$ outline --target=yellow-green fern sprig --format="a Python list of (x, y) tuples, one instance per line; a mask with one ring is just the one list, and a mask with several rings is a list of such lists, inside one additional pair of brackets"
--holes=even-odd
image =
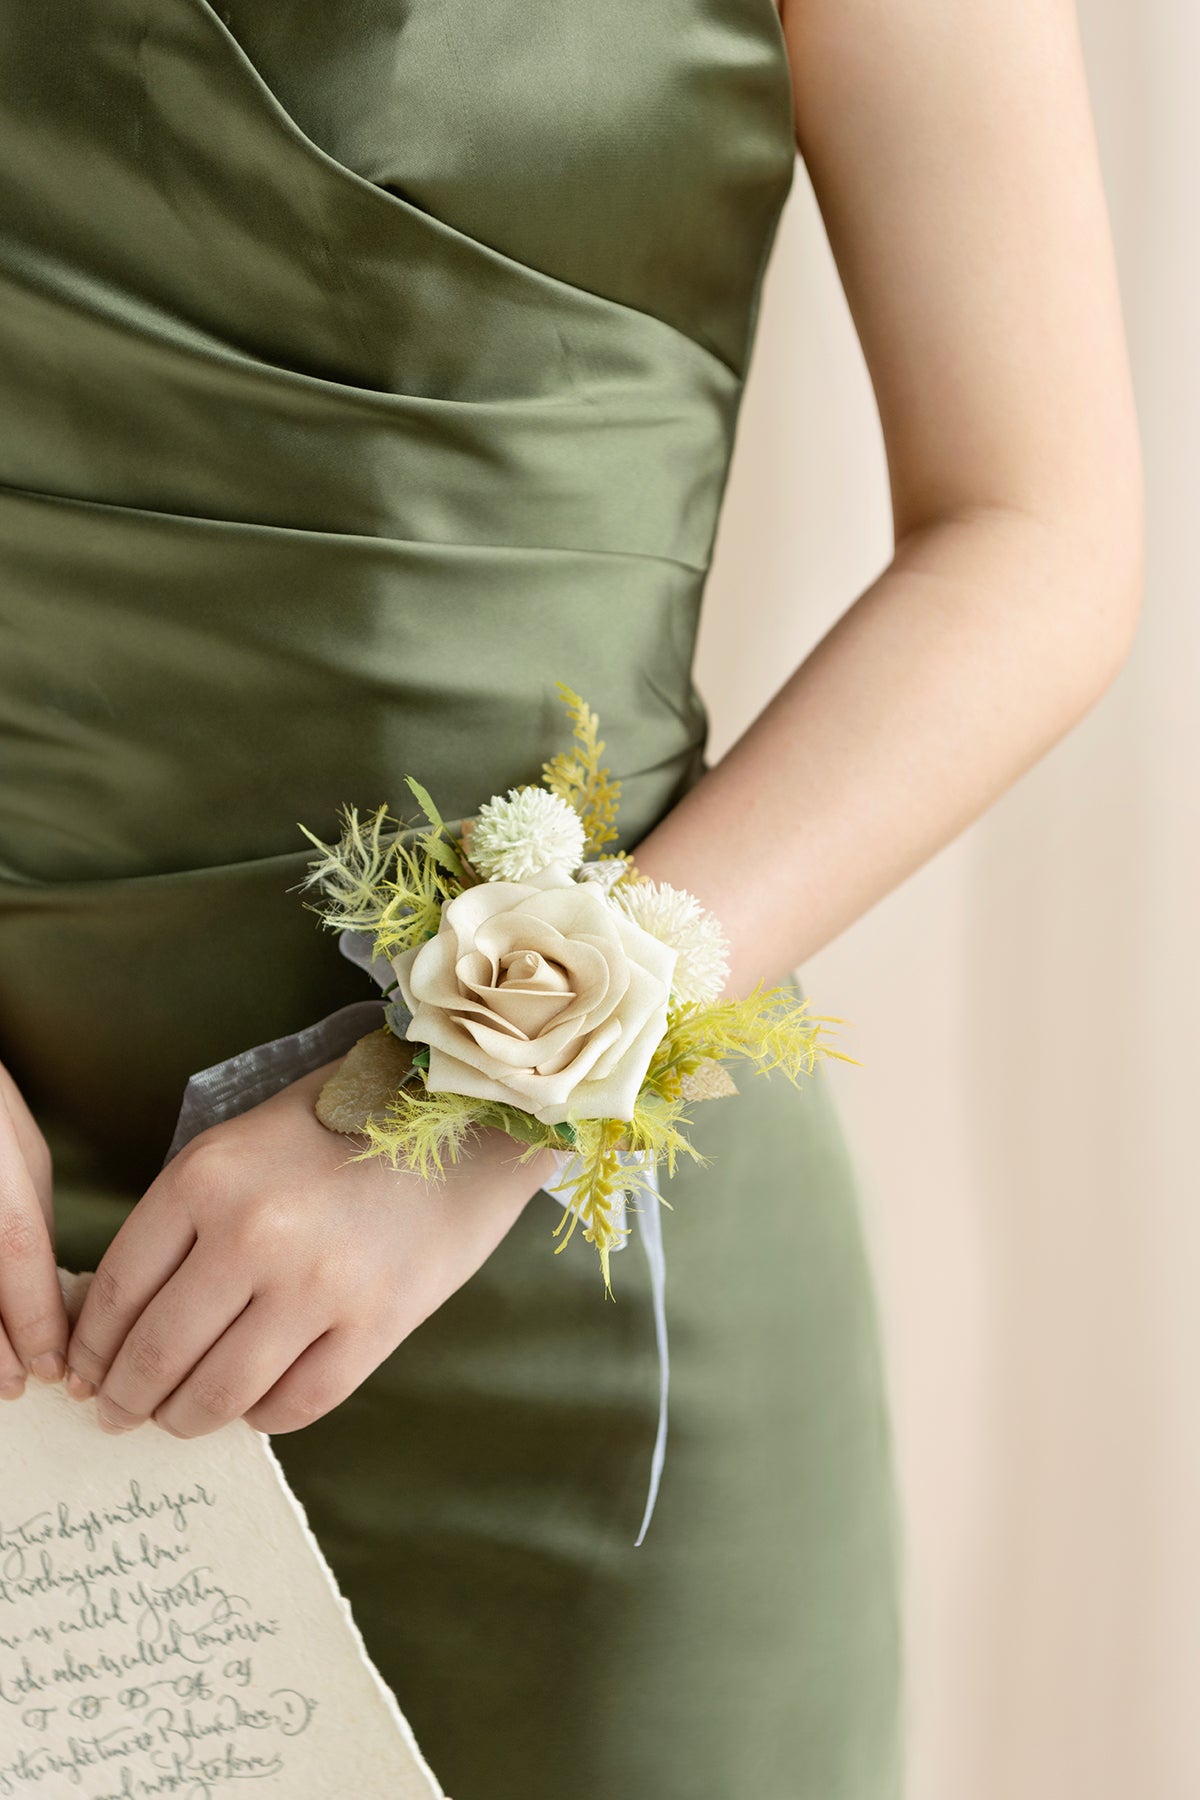
[(399, 1088), (384, 1113), (367, 1119), (362, 1130), (368, 1144), (352, 1161), (383, 1158), (395, 1169), (405, 1168), (429, 1181), (437, 1181), (445, 1176), (447, 1163), (455, 1164), (480, 1125), (480, 1102), (473, 1097), (451, 1093), (429, 1093), (419, 1087)]
[(431, 857), (423, 838), (413, 845), (402, 843), (396, 847), (394, 874), (382, 884), (379, 913), (374, 924), (375, 950), (378, 955), (390, 958), (437, 933), (444, 904), (463, 890), (461, 885), (442, 863)]
[(574, 1149), (580, 1163), (579, 1171), (566, 1184), (571, 1198), (553, 1235), (557, 1237), (566, 1231), (554, 1254), (565, 1249), (578, 1226), (582, 1226), (584, 1239), (597, 1248), (606, 1293), (611, 1299), (610, 1254), (628, 1235), (628, 1229), (617, 1222), (625, 1190), (642, 1191), (649, 1187), (641, 1171), (621, 1164), (619, 1153), (626, 1130), (625, 1121), (608, 1119), (584, 1119), (572, 1121), (575, 1137)]
[(844, 1021), (810, 1014), (811, 1003), (786, 987), (765, 988), (761, 981), (750, 996), (669, 1009), (667, 1030), (655, 1052), (646, 1076), (647, 1084), (668, 1097), (674, 1096), (683, 1077), (695, 1072), (701, 1061), (740, 1058), (754, 1063), (756, 1073), (767, 1074), (779, 1069), (796, 1085), (803, 1075), (812, 1073), (821, 1059), (830, 1057), (852, 1063), (857, 1060), (834, 1048), (827, 1040), (824, 1027)]
[(696, 1149), (685, 1134), (685, 1129), (691, 1123), (681, 1085), (673, 1082), (670, 1094), (643, 1087), (635, 1099), (632, 1116), (626, 1127), (626, 1147), (634, 1153), (650, 1152), (657, 1163), (664, 1163), (669, 1176), (674, 1176), (679, 1157), (684, 1154), (703, 1166), (712, 1160)]
[(615, 824), (622, 784), (600, 762), (606, 744), (599, 737), (599, 718), (567, 684), (559, 681), (556, 686), (572, 721), (576, 750), (559, 754), (543, 765), (543, 783), (578, 813), (586, 833), (585, 854), (597, 857), (618, 835)]
[(491, 1128), (498, 1129), (527, 1146), (514, 1160), (526, 1162), (544, 1148), (566, 1149), (566, 1143), (559, 1131), (512, 1107), (491, 1100), (427, 1090), (419, 1080), (398, 1089), (383, 1113), (369, 1118), (362, 1130), (369, 1144), (353, 1161), (381, 1157), (395, 1168), (405, 1168), (432, 1182), (445, 1177), (447, 1165), (454, 1165), (476, 1131)]

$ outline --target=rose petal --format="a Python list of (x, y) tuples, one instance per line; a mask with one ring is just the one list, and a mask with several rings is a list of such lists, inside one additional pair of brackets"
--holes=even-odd
[[(543, 1074), (531, 1069), (524, 1070), (499, 1066), (467, 1038), (463, 1038), (459, 1051), (447, 1049), (443, 1043), (431, 1044), (426, 1083), (428, 1090), (456, 1092), (483, 1098), (501, 1099), (539, 1117), (541, 1107), (563, 1107), (579, 1079), (573, 1064), (559, 1072)], [(559, 1116), (567, 1117), (564, 1109)], [(602, 1038), (601, 1047), (607, 1047)]]
[(455, 976), (463, 989), (481, 989), (490, 990), (495, 984), (499, 971), (492, 958), (476, 948), (458, 957), (455, 966)]
[(506, 984), (490, 991), (488, 998), (492, 1013), (504, 1023), (518, 1030), (528, 1039), (537, 1038), (546, 1028), (576, 997), (573, 993), (537, 992)]
[(618, 933), (628, 956), (640, 966), (655, 974), (670, 987), (678, 958), (679, 952), (651, 934), (626, 915), (614, 909)]
[(466, 889), (443, 905), (439, 933), (453, 933), (457, 944), (457, 954), (461, 955), (473, 947), (476, 933), (485, 920), (496, 914), (512, 910), (524, 899), (536, 897), (536, 892), (526, 884), (500, 881), (487, 881)]
[(502, 957), (515, 951), (526, 949), (538, 951), (549, 960), (561, 961), (567, 940), (555, 926), (531, 912), (519, 911), (515, 908), (485, 920), (476, 934), (472, 949), (486, 956), (497, 968)]
[(591, 884), (572, 883), (564, 888), (556, 888), (524, 898), (514, 904), (512, 911), (518, 914), (529, 911), (552, 924), (567, 937), (576, 937), (586, 932), (608, 942), (618, 934), (621, 921), (627, 919)]
[(529, 913), (522, 912), (489, 922), (486, 950), (499, 961), (520, 949), (533, 949), (561, 967), (576, 998), (562, 1021), (606, 1016), (625, 988), (626, 958), (618, 941), (608, 947), (607, 952), (586, 939), (569, 939)]
[[(558, 1014), (550, 1028), (553, 1035), (547, 1046), (547, 1056), (558, 1056), (565, 1044), (579, 1029), (599, 1024), (617, 1008), (628, 986), (629, 964), (619, 939), (615, 937), (605, 952), (592, 941), (567, 939), (553, 932), (555, 960), (561, 960), (577, 996)], [(514, 918), (514, 936), (534, 935), (541, 922), (524, 913)], [(479, 1009), (447, 995), (443, 1003), (447, 1010), (483, 1016)], [(493, 932), (491, 947), (496, 949), (503, 939)]]
[(540, 871), (526, 878), (526, 885), (544, 889), (575, 886), (573, 875), (561, 864), (551, 864)]
[(641, 1035), (652, 1025), (657, 1033), (647, 1051), (638, 1079), (639, 1087), (654, 1051), (666, 1031), (666, 1014), (670, 993), (669, 983), (635, 964), (631, 966), (631, 986), (626, 1006), (622, 1010), (623, 1031), (620, 1042), (593, 1066), (590, 1077), (593, 1082), (605, 1080), (616, 1071), (618, 1063), (636, 1056)]
[(508, 953), (501, 958), (501, 982), (503, 986), (534, 992), (567, 992), (570, 985), (566, 971), (561, 963), (545, 957), (539, 952), (523, 949)]
[(454, 934), (440, 932), (434, 938), (397, 958), (393, 962), (405, 1001), (415, 1018), (423, 1007), (449, 1012), (469, 1011), (485, 1017), (492, 1016), (490, 1007), (465, 993), (456, 973), (457, 950)]
[(454, 1056), (438, 1046), (431, 1046), (429, 1064), (425, 1080), (426, 1089), (431, 1092), (449, 1092), (482, 1099), (498, 1101), (525, 1111), (531, 1111), (528, 1096), (518, 1092), (506, 1082)]
[[(514, 1033), (505, 1023), (494, 1018), (482, 1019), (475, 1016), (464, 1015), (455, 1022), (486, 1055), (493, 1057), (508, 1079), (508, 1071), (520, 1069), (535, 1070), (543, 1059), (549, 1060), (568, 1046), (587, 1042), (587, 1033), (581, 1038), (577, 1032), (558, 1037), (558, 1050), (552, 1054), (546, 1049), (549, 1032), (532, 1038)], [(460, 1048), (458, 1054), (470, 1055), (464, 1048)]]

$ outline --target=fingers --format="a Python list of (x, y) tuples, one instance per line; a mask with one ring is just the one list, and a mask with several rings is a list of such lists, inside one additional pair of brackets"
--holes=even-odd
[[(0, 1374), (0, 1382), (23, 1381), (25, 1370), (46, 1381), (58, 1381), (64, 1373), (68, 1326), (50, 1234), (43, 1210), (21, 1147), (13, 1116), (4, 1093), (0, 1090), (0, 1318), (8, 1375)], [(11, 1368), (14, 1355), (18, 1366), (16, 1375)]]
[(0, 1325), (0, 1399), (8, 1401), (19, 1399), (25, 1391), (27, 1369), (13, 1349), (5, 1332)]
[(253, 1289), (247, 1273), (238, 1271), (229, 1258), (198, 1246), (150, 1301), (127, 1332), (99, 1386), (96, 1415), (103, 1429), (112, 1432), (126, 1432), (144, 1423), (196, 1367), (250, 1304)]
[(385, 1352), (362, 1331), (349, 1326), (334, 1327), (308, 1347), (260, 1401), (245, 1410), (244, 1417), (256, 1429), (267, 1434), (281, 1434), (303, 1428), (325, 1415), (349, 1396), (383, 1359)]
[(218, 1429), (244, 1415), (270, 1391), (311, 1345), (312, 1329), (294, 1307), (275, 1298), (255, 1298), (153, 1415), (158, 1424), (176, 1437), (193, 1438)]
[(190, 1253), (196, 1236), (192, 1218), (167, 1185), (154, 1184), (129, 1215), (107, 1249), (92, 1280), (67, 1348), (68, 1392), (76, 1399), (89, 1398), (101, 1385), (128, 1334), (156, 1294), (168, 1283)]
[(64, 1287), (64, 1296), (69, 1324), (72, 1330), (77, 1322), (89, 1287), (93, 1278), (92, 1272), (71, 1274), (60, 1271), (60, 1279)]
[(52, 1245), (54, 1240), (53, 1189), (52, 1159), (45, 1138), (36, 1123), (20, 1091), (7, 1070), (0, 1063), (0, 1099), (6, 1107), (14, 1131), (18, 1149), (23, 1158), (44, 1216)]

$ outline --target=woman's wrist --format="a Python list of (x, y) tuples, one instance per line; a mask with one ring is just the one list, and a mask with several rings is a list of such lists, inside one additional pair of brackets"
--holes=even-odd
[(480, 1129), (468, 1148), (466, 1159), (495, 1185), (498, 1192), (526, 1203), (557, 1176), (560, 1165), (558, 1153), (542, 1147), (526, 1160), (520, 1160), (525, 1147), (499, 1128), (486, 1127)]
[[(457, 1164), (446, 1163), (446, 1172), (461, 1175), (469, 1171), (496, 1197), (499, 1205), (511, 1210), (515, 1203), (519, 1209), (558, 1173), (559, 1159), (554, 1150), (542, 1149), (522, 1160), (522, 1153), (527, 1147), (496, 1126), (480, 1126), (467, 1138)], [(313, 1072), (321, 1085), (343, 1069), (347, 1059), (340, 1056)], [(346, 1125), (339, 1127), (322, 1121), (317, 1109), (311, 1111), (311, 1128), (323, 1134), (345, 1131), (352, 1136)]]

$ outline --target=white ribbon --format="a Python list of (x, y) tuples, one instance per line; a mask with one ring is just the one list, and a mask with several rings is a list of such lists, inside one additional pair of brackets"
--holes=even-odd
[[(648, 1189), (638, 1197), (632, 1189), (625, 1189), (616, 1222), (620, 1227), (624, 1223), (627, 1202), (634, 1197), (634, 1213), (639, 1222), (639, 1235), (649, 1267), (659, 1369), (659, 1405), (657, 1431), (652, 1456), (648, 1496), (635, 1547), (642, 1545), (654, 1510), (665, 1458), (668, 1417), (669, 1361), (665, 1299), (666, 1270), (657, 1164), (651, 1152), (619, 1152), (621, 1166), (640, 1166)], [(557, 1153), (560, 1163), (560, 1181), (553, 1186), (546, 1185), (545, 1192), (573, 1211), (573, 1197), (567, 1184), (571, 1175), (577, 1172), (579, 1159), (571, 1152)], [(614, 1245), (614, 1252), (624, 1248), (624, 1237)]]
[[(398, 999), (357, 1001), (298, 1031), (243, 1051), (189, 1077), (164, 1167), (190, 1139), (209, 1127), (250, 1109), (309, 1073), (349, 1051), (358, 1040), (387, 1021), (400, 1036), (411, 1015)], [(633, 1207), (649, 1269), (659, 1371), (659, 1413), (646, 1504), (635, 1547), (642, 1545), (654, 1510), (665, 1459), (668, 1410), (669, 1365), (665, 1295), (666, 1274), (657, 1167), (651, 1153), (620, 1152), (622, 1166), (640, 1166), (648, 1189)], [(394, 972), (386, 959), (374, 957), (361, 934), (343, 931), (338, 944), (346, 958), (368, 971), (382, 989), (394, 983)], [(566, 1185), (577, 1159), (571, 1151), (554, 1152), (559, 1162), (559, 1182), (544, 1189), (558, 1204), (570, 1208), (574, 1201)], [(633, 1189), (625, 1189), (616, 1223), (623, 1227)], [(621, 1237), (613, 1249), (619, 1251), (627, 1240)]]

